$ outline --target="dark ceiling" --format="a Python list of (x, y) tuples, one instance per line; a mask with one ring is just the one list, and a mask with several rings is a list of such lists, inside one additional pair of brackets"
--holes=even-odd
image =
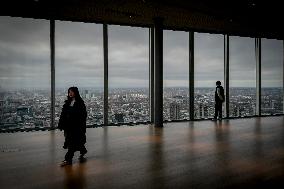
[(200, 0), (196, 1), (178, 0), (94, 0), (25, 0), (17, 1), (13, 0), (1, 5), (1, 16), (7, 16), (26, 17), (37, 18), (76, 21), (115, 24), (139, 26), (153, 26), (154, 22), (154, 18), (163, 18), (164, 29), (187, 30), (203, 32), (220, 33), (234, 35), (257, 37), (262, 37), (280, 39), (284, 39), (283, 30), (281, 26), (283, 22), (283, 9), (279, 1), (272, 0), (268, 1), (246, 0), (214, 0)]

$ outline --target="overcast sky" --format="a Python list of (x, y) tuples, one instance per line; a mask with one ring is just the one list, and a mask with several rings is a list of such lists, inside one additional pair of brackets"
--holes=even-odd
[[(0, 17), (0, 88), (5, 89), (30, 88), (50, 88), (50, 62), (49, 21), (18, 18)], [(55, 39), (56, 43), (56, 87), (68, 87), (74, 85), (82, 87), (103, 87), (103, 41), (102, 24), (97, 24), (56, 21)], [(149, 41), (148, 28), (143, 28), (109, 25), (109, 87), (148, 87), (149, 81)], [(213, 34), (195, 33), (195, 87), (214, 87), (216, 80), (224, 81), (224, 68), (223, 35)], [(188, 33), (181, 31), (164, 31), (164, 87), (183, 86), (188, 87)], [(255, 77), (254, 39), (245, 37), (230, 37), (230, 72), (231, 86), (238, 87), (252, 87), (256, 86)], [(263, 39), (262, 44), (262, 82), (265, 87), (282, 86), (283, 70), (283, 41)]]

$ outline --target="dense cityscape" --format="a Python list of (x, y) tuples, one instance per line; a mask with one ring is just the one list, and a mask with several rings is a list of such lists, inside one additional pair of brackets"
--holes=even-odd
[[(10, 91), (0, 92), (0, 130), (13, 129), (17, 129), (22, 130), (32, 128), (45, 129), (50, 127), (51, 122), (50, 111), (51, 106), (50, 99), (50, 92), (46, 90), (21, 90), (17, 91)], [(146, 123), (150, 120), (149, 91), (145, 88), (131, 88), (127, 89), (110, 89), (108, 100), (109, 101), (108, 120), (110, 125), (116, 124), (139, 123)], [(188, 88), (164, 88), (164, 107), (163, 112), (165, 121), (180, 120), (189, 120), (189, 99)], [(243, 117), (256, 115), (256, 88), (230, 88), (230, 117)], [(103, 125), (103, 90), (95, 89), (82, 89), (81, 95), (86, 105), (88, 114), (87, 125), (91, 127)], [(195, 119), (209, 119), (213, 117), (214, 113), (214, 92), (215, 88), (195, 88), (194, 113)], [(261, 98), (262, 102), (261, 107), (262, 115), (283, 114), (283, 96), (282, 88), (265, 88), (261, 90), (262, 95)], [(63, 104), (67, 94), (66, 89), (56, 90), (55, 113), (55, 124), (57, 125)]]

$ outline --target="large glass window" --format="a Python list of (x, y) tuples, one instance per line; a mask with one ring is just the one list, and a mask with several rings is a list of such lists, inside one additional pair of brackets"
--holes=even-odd
[(236, 117), (251, 116), (255, 115), (256, 111), (256, 70), (255, 47), (255, 39), (253, 38), (232, 36), (230, 39), (230, 52), (229, 56), (230, 80), (230, 117)]
[(262, 39), (262, 54), (261, 58), (262, 64), (261, 76), (262, 80), (261, 101), (261, 113), (264, 115), (276, 114), (283, 113), (283, 41), (278, 40), (266, 39)]
[(72, 86), (77, 86), (81, 96), (85, 102), (88, 114), (87, 121), (87, 126), (95, 125), (99, 125), (103, 123), (103, 48), (103, 28), (101, 24), (97, 24), (69, 22), (56, 21), (55, 42), (56, 49), (55, 56), (55, 68), (56, 72), (55, 76), (56, 98), (55, 106), (56, 118), (56, 124), (59, 118), (64, 100), (66, 100), (67, 92), (68, 88)]
[(126, 26), (109, 25), (108, 33), (109, 39), (109, 92), (109, 124), (124, 123), (145, 122), (149, 120), (149, 29), (147, 28), (132, 27)]
[(196, 119), (205, 118), (210, 118), (214, 116), (215, 98), (215, 93), (216, 81), (221, 81), (222, 86), (224, 86), (224, 39), (223, 35), (217, 34), (195, 33), (194, 44), (194, 60), (195, 66), (194, 64), (195, 72), (194, 70), (195, 78), (194, 76), (195, 81), (194, 100), (194, 116)]
[(47, 20), (5, 17), (4, 16), (0, 18), (1, 31), (0, 29), (0, 129), (31, 129), (43, 127), (50, 127), (50, 63), (49, 22)]
[(166, 30), (163, 32), (164, 42), (163, 51), (164, 55), (163, 60), (164, 63), (163, 68), (163, 88), (163, 112), (164, 120), (178, 120), (189, 119), (189, 43), (189, 36), (187, 32), (177, 31), (172, 31)]

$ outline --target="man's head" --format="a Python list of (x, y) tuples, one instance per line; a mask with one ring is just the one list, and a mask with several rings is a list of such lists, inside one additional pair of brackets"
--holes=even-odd
[(218, 80), (216, 83), (217, 86), (220, 86), (221, 84), (220, 80), (219, 82)]

